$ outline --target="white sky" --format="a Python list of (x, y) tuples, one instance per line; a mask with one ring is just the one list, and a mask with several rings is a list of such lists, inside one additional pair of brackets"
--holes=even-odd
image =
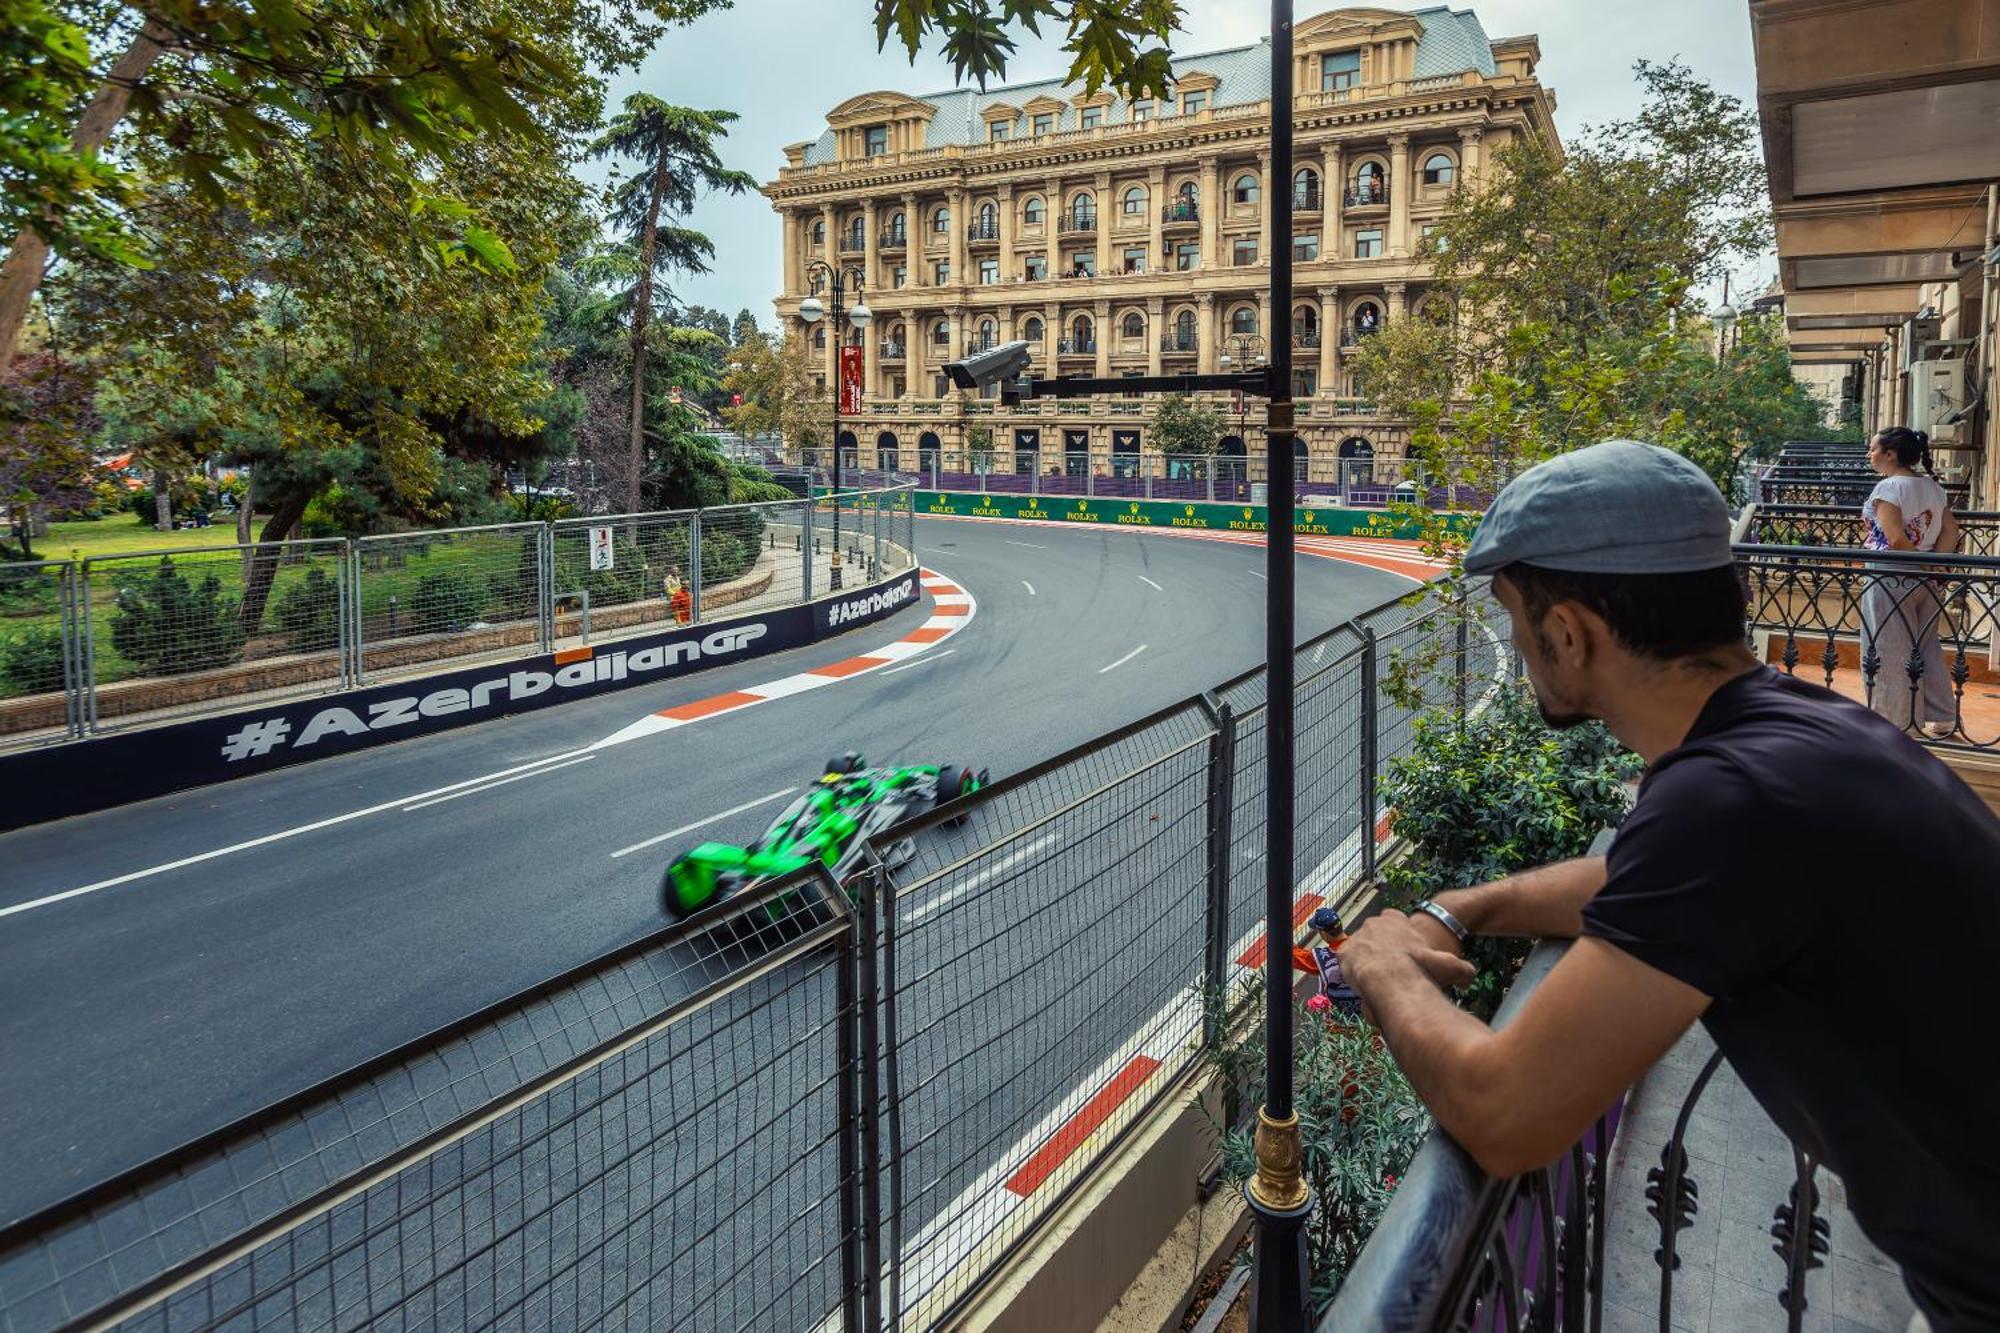
[[(882, 88), (920, 94), (951, 87), (950, 66), (927, 50), (912, 69), (899, 44), (876, 51), (871, 0), (736, 0), (735, 6), (670, 33), (637, 74), (624, 76), (612, 86), (612, 105), (639, 87), (676, 105), (737, 111), (742, 117), (723, 146), (724, 161), (765, 181), (776, 179), (785, 144), (815, 137), (824, 129), (826, 112), (853, 94)], [(1541, 46), (1540, 78), (1556, 91), (1558, 128), (1566, 137), (1582, 126), (1628, 115), (1638, 100), (1630, 70), (1635, 59), (1679, 59), (1721, 89), (1753, 102), (1755, 85), (1747, 0), (1455, 0), (1454, 8), (1475, 10), (1491, 38), (1535, 33)], [(689, 222), (712, 237), (718, 250), (712, 274), (675, 276), (670, 283), (680, 299), (733, 313), (747, 305), (768, 328), (774, 321), (771, 302), (778, 290), (781, 255), (777, 217), (761, 194), (704, 199)], [(1268, 0), (1184, 0), (1183, 34), (1175, 41), (1176, 52), (1193, 53), (1252, 42), (1269, 30)], [(1017, 33), (1018, 50), (1009, 68), (1009, 83), (1059, 76), (1068, 66), (1056, 40)], [(1342, 5), (1298, 0), (1298, 20)], [(1768, 273), (1737, 274), (1739, 290), (1768, 279)], [(1414, 10), (1422, 4), (1384, 0), (1379, 7)]]

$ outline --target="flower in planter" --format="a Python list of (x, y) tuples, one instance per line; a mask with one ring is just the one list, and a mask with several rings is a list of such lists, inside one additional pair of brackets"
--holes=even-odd
[(1314, 994), (1307, 1002), (1306, 1006), (1310, 1011), (1322, 1015), (1330, 1014), (1333, 1007), (1329, 998), (1323, 994)]

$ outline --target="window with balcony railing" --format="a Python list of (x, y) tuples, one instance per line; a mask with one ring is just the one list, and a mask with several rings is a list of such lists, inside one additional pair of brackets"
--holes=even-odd
[(904, 248), (907, 244), (907, 230), (899, 225), (883, 229), (879, 237), (879, 244), (884, 248)]
[(1076, 210), (1072, 209), (1059, 215), (1059, 229), (1064, 232), (1088, 232), (1096, 230), (1097, 218), (1094, 210)]
[(967, 232), (968, 240), (998, 240), (998, 227), (997, 218), (976, 220), (968, 225)]
[(1318, 211), (1321, 207), (1321, 195), (1317, 186), (1295, 188), (1293, 194), (1293, 206), (1295, 211)]
[(1344, 205), (1351, 207), (1382, 205), (1388, 203), (1388, 183), (1385, 176), (1371, 175), (1359, 178), (1348, 186), (1344, 195)]
[(1164, 353), (1192, 353), (1198, 350), (1197, 336), (1192, 326), (1184, 328), (1177, 328), (1162, 335), (1161, 348)]
[(1182, 199), (1170, 202), (1162, 207), (1162, 219), (1164, 223), (1195, 223), (1199, 221), (1199, 209), (1194, 201)]
[(1097, 342), (1094, 336), (1088, 337), (1069, 337), (1059, 340), (1058, 353), (1064, 355), (1081, 354), (1094, 354), (1097, 349)]
[(906, 354), (906, 345), (901, 341), (890, 340), (882, 342), (879, 351), (881, 356), (886, 359), (902, 359)]

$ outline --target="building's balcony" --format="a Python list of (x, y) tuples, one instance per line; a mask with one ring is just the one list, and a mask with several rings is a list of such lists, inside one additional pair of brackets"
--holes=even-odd
[(906, 359), (907, 351), (905, 343), (900, 341), (886, 340), (880, 344), (878, 349), (880, 358), (885, 361), (900, 361)]
[(1097, 214), (1093, 211), (1082, 211), (1072, 210), (1058, 214), (1058, 233), (1063, 234), (1086, 234), (1095, 233), (1097, 226)]
[(878, 245), (883, 252), (898, 252), (906, 250), (908, 243), (908, 234), (905, 228), (886, 228), (879, 234)]
[(1186, 201), (1177, 201), (1163, 205), (1161, 213), (1163, 226), (1170, 229), (1197, 226), (1200, 221), (1199, 205)]
[(1167, 356), (1198, 354), (1198, 337), (1191, 331), (1186, 333), (1170, 332), (1162, 335), (1160, 342), (1161, 351)]
[(1368, 209), (1387, 206), (1389, 202), (1389, 189), (1386, 181), (1378, 185), (1349, 185), (1344, 192), (1343, 203), (1346, 208), (1355, 209)]
[(839, 237), (838, 246), (838, 252), (843, 255), (861, 254), (865, 252), (865, 237), (858, 234), (844, 233)]
[(999, 339), (995, 338), (971, 338), (966, 341), (964, 348), (964, 355), (972, 355), (992, 350), (999, 345)]
[(1293, 210), (1295, 214), (1309, 212), (1316, 213), (1322, 210), (1322, 198), (1320, 188), (1314, 187), (1293, 189)]
[(1344, 327), (1340, 333), (1339, 346), (1344, 349), (1357, 348), (1363, 339), (1370, 337), (1380, 331), (1380, 325), (1363, 327)]
[(1316, 328), (1311, 329), (1294, 329), (1292, 333), (1292, 344), (1295, 349), (1318, 349), (1321, 345), (1321, 332)]
[(1098, 345), (1096, 338), (1081, 338), (1069, 337), (1060, 340), (1058, 346), (1058, 356), (1072, 356), (1095, 355)]
[(983, 247), (989, 245), (997, 245), (999, 238), (998, 221), (976, 221), (968, 225), (966, 231), (966, 239), (976, 247)]

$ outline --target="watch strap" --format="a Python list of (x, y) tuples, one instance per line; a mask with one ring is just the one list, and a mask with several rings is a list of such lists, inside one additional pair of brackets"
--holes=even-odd
[(1428, 915), (1444, 926), (1455, 938), (1462, 948), (1469, 938), (1469, 930), (1449, 911), (1433, 901), (1425, 900), (1418, 903), (1413, 910)]

